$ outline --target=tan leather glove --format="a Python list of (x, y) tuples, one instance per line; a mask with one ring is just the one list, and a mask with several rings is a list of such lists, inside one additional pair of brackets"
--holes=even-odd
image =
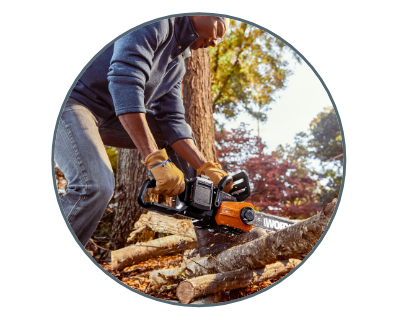
[(179, 194), (183, 192), (185, 188), (185, 182), (183, 173), (169, 160), (165, 148), (152, 153), (146, 157), (146, 158), (143, 162), (148, 168), (151, 173), (154, 177), (157, 183), (157, 185), (153, 190), (154, 193), (163, 194), (167, 196), (174, 196)]
[[(207, 176), (208, 176), (215, 186), (217, 186), (220, 181), (223, 177), (229, 175), (225, 171), (221, 170), (221, 164), (217, 163), (211, 161), (206, 163), (197, 170), (197, 175), (203, 174)], [(232, 189), (233, 185), (233, 181), (232, 181), (225, 186), (223, 191), (228, 192)]]

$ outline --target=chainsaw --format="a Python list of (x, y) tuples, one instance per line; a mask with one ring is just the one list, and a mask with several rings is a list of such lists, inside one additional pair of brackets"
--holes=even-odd
[[(244, 202), (251, 194), (249, 179), (246, 173), (241, 172), (232, 176), (230, 175), (223, 177), (216, 187), (206, 175), (200, 175), (193, 178), (185, 180), (185, 190), (177, 196), (175, 208), (156, 203), (145, 201), (145, 193), (148, 188), (154, 188), (156, 185), (156, 179), (147, 179), (142, 185), (139, 192), (138, 203), (145, 209), (172, 216), (177, 215), (181, 215), (191, 218), (195, 227), (199, 229), (207, 229), (211, 231), (238, 235), (250, 231), (253, 227), (271, 232), (275, 232), (296, 223), (294, 221), (269, 214), (256, 211), (252, 203)], [(233, 188), (228, 192), (223, 191), (224, 187), (233, 180)]]

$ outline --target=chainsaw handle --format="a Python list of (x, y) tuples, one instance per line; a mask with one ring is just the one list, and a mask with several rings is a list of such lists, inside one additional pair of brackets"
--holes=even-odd
[(227, 175), (222, 178), (218, 184), (217, 188), (216, 193), (214, 204), (215, 207), (218, 208), (220, 204), (220, 195), (219, 193), (223, 191), (224, 187), (229, 183), (232, 182), (233, 178), (231, 175)]
[(149, 179), (145, 180), (140, 189), (138, 197), (138, 201), (139, 205), (146, 209), (150, 210), (154, 210), (168, 215), (173, 215), (181, 212), (187, 209), (187, 206), (182, 207), (178, 209), (153, 202), (146, 202), (145, 197), (146, 190), (149, 188), (154, 188), (156, 185), (156, 180), (154, 179), (152, 180)]
[(226, 185), (232, 181), (233, 179), (234, 178), (230, 175), (226, 175), (228, 176), (224, 176), (220, 181), (221, 182), (219, 182), (217, 187), (219, 191), (222, 191)]
[(145, 193), (148, 188), (154, 188), (156, 185), (156, 180), (154, 179), (152, 180), (149, 179), (145, 180), (140, 189), (138, 197), (138, 204), (145, 208), (149, 208), (147, 207), (153, 203), (151, 202), (146, 202), (145, 199)]

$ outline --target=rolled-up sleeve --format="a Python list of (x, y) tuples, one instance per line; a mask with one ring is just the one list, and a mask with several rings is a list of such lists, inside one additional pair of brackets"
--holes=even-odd
[(145, 112), (144, 99), (144, 93), (145, 85), (149, 78), (155, 51), (163, 40), (163, 29), (161, 22), (148, 25), (136, 30), (117, 40), (114, 45), (114, 51), (110, 63), (110, 68), (108, 74), (109, 88), (114, 104), (116, 115), (135, 112)]
[(152, 106), (153, 112), (156, 120), (165, 137), (170, 145), (178, 140), (183, 139), (192, 138), (191, 132), (188, 125), (185, 120), (185, 110), (181, 96), (181, 79), (172, 89), (155, 103)]

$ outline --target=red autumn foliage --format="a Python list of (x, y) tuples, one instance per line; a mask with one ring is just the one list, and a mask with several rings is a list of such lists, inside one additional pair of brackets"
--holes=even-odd
[(247, 130), (243, 123), (238, 129), (233, 129), (231, 133), (226, 131), (216, 133), (217, 153), (217, 157), (223, 168), (232, 173), (243, 171), (247, 173), (251, 182), (252, 192), (251, 196), (247, 201), (251, 202), (260, 211), (276, 215), (294, 218), (306, 218), (315, 214), (322, 209), (321, 205), (317, 202), (314, 191), (317, 187), (317, 181), (308, 176), (301, 176), (297, 171), (298, 167), (296, 163), (284, 158), (276, 152), (269, 154), (266, 153), (266, 145), (258, 136), (251, 136), (251, 131)]

